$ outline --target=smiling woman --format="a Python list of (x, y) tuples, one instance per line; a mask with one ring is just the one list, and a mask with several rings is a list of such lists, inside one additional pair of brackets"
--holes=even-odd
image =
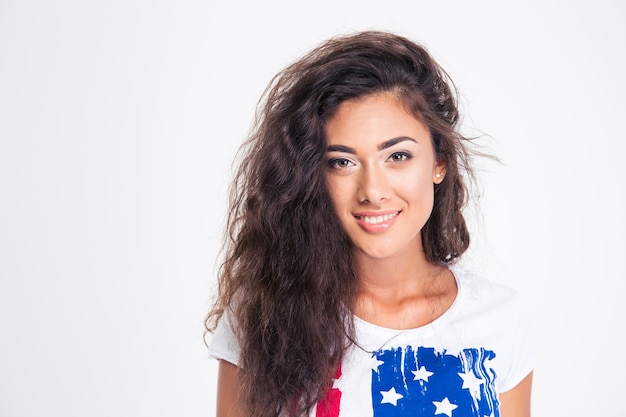
[(452, 83), (423, 47), (401, 36), (383, 32), (364, 32), (330, 39), (281, 72), (271, 84), (260, 106), (258, 122), (242, 149), (241, 164), (231, 190), (231, 208), (218, 297), (206, 320), (207, 330), (214, 332), (209, 351), (220, 362), (217, 416), (408, 416), (423, 415), (529, 417), (533, 360), (524, 310), (515, 292), (462, 269), (456, 263), (469, 246), (469, 235), (462, 212), (467, 196), (464, 177), (472, 174), (466, 140), (457, 130), (458, 112)]
[(435, 185), (442, 181), (446, 164), (435, 156), (428, 128), (405, 109), (400, 99), (391, 93), (374, 95), (343, 103), (326, 125), (329, 165), (327, 184), (331, 200), (343, 227), (354, 247), (353, 255), (358, 258), (357, 265), (362, 265), (369, 257), (395, 259), (405, 253), (412, 258), (419, 256), (426, 262), (420, 232), (432, 212)]

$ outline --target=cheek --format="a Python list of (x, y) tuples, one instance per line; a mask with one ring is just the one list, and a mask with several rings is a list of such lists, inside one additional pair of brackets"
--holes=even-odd
[(432, 188), (427, 185), (420, 184), (413, 187), (406, 187), (401, 191), (397, 193), (402, 195), (404, 200), (414, 207), (421, 209), (426, 209), (430, 210), (432, 208), (434, 201), (434, 192)]
[(434, 185), (432, 177), (432, 172), (428, 169), (421, 167), (409, 173), (403, 173), (397, 176), (393, 181), (396, 185), (396, 189), (398, 193), (401, 193), (413, 200), (416, 199), (422, 199), (430, 195), (434, 195)]
[(430, 177), (418, 176), (414, 176), (413, 178), (409, 179), (405, 177), (405, 181), (399, 184), (395, 191), (397, 195), (408, 204), (411, 214), (416, 216), (416, 221), (419, 217), (419, 222), (424, 222), (429, 218), (432, 212), (434, 204), (434, 186)]

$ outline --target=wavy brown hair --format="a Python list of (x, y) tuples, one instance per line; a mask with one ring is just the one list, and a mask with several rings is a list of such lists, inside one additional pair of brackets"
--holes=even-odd
[(423, 245), (429, 262), (451, 264), (466, 250), (469, 244), (469, 235), (462, 212), (467, 193), (461, 172), (471, 172), (465, 138), (457, 131), (458, 113), (454, 84), (423, 47), (404, 37), (385, 32), (368, 31), (333, 38), (322, 44), (278, 74), (269, 85), (259, 103), (255, 125), (240, 151), (240, 164), (231, 187), (230, 206), (216, 301), (206, 319), (207, 331), (212, 333), (226, 310), (231, 315), (242, 354), (238, 363), (242, 404), (248, 415), (258, 417), (306, 415), (324, 395), (347, 346), (354, 337), (351, 307), (356, 297), (358, 282), (351, 255), (351, 246), (334, 211), (325, 183), (326, 157), (325, 124), (343, 102), (379, 93), (392, 93), (400, 97), (411, 113), (429, 127), (436, 155), (446, 164), (446, 176), (441, 184), (435, 185), (434, 211), (422, 231)]

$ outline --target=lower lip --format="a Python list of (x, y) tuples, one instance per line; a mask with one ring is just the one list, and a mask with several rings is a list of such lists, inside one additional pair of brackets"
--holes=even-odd
[(388, 229), (394, 224), (400, 213), (399, 213), (388, 220), (383, 222), (372, 224), (374, 223), (369, 223), (360, 218), (356, 218), (357, 223), (361, 228), (370, 233), (380, 233), (384, 232)]

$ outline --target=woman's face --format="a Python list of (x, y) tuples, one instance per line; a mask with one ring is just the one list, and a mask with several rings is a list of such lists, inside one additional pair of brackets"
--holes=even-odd
[(446, 166), (436, 159), (428, 128), (405, 109), (400, 99), (391, 94), (379, 94), (342, 103), (337, 112), (326, 124), (327, 146), (327, 169), (326, 180), (332, 202), (344, 229), (356, 249), (355, 255), (382, 258), (405, 254), (412, 256), (423, 252), (421, 240), (421, 230), (432, 212), (434, 196), (434, 184), (442, 181)]

